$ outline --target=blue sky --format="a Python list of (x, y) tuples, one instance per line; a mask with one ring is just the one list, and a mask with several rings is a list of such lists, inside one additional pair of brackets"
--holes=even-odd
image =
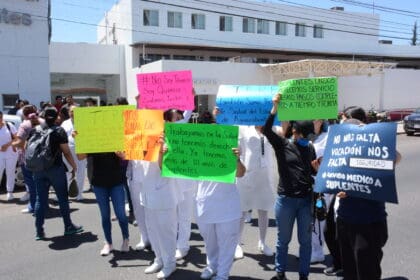
[[(105, 13), (111, 6), (117, 2), (116, 0), (52, 0), (52, 24), (53, 28), (52, 41), (59, 42), (87, 42), (92, 43), (96, 42), (96, 26)], [(372, 4), (380, 6), (409, 11), (416, 13), (411, 16), (399, 14), (395, 12), (389, 13), (375, 9), (375, 13), (380, 15), (381, 21), (381, 30), (390, 30), (387, 32), (382, 32), (381, 35), (396, 37), (409, 38), (405, 40), (400, 40), (393, 38), (381, 38), (384, 39), (394, 40), (394, 44), (408, 45), (414, 23), (417, 19), (420, 28), (420, 6), (417, 0), (402, 0), (398, 1), (392, 0), (354, 0), (354, 1), (367, 4), (370, 8), (361, 7), (343, 3), (350, 0), (318, 0), (314, 1), (304, 0), (289, 0), (285, 1), (273, 0), (262, 0), (259, 2), (275, 2), (287, 4), (286, 2), (318, 7), (323, 8), (330, 8), (334, 6), (344, 6), (346, 11), (370, 13), (373, 13)], [(165, 0), (170, 3), (172, 0)]]

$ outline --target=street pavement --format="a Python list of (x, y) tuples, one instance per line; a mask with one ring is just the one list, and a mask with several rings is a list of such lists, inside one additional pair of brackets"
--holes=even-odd
[[(63, 226), (57, 205), (52, 206), (45, 224), (47, 241), (35, 241), (34, 218), (30, 215), (19, 213), (26, 206), (18, 201), (6, 202), (6, 195), (2, 192), (0, 199), (0, 279), (5, 280), (29, 279), (34, 280), (60, 279), (64, 280), (71, 279), (156, 279), (156, 274), (148, 275), (143, 273), (154, 257), (150, 251), (137, 252), (132, 249), (127, 253), (118, 252), (121, 241), (121, 234), (117, 222), (112, 222), (115, 253), (105, 257), (100, 257), (99, 252), (103, 244), (103, 235), (100, 223), (99, 211), (92, 193), (88, 193), (83, 203), (72, 201), (70, 205), (72, 210), (72, 218), (75, 223), (83, 225), (85, 229), (83, 233), (73, 236), (63, 237)], [(396, 170), (396, 179), (399, 198), (399, 205), (387, 204), (389, 233), (389, 238), (384, 251), (384, 258), (382, 263), (383, 279), (389, 280), (420, 279), (420, 244), (419, 240), (420, 230), (420, 191), (419, 187), (420, 177), (420, 135), (409, 137), (403, 134), (397, 136), (398, 149), (404, 158)], [(257, 251), (258, 229), (254, 210), (252, 223), (245, 226), (243, 241), (244, 259), (235, 261), (231, 271), (231, 280), (260, 279), (269, 279), (274, 275), (273, 268), (274, 257), (263, 256)], [(204, 245), (196, 226), (193, 225), (190, 253), (185, 259), (177, 262), (177, 271), (168, 279), (173, 280), (199, 279), (200, 273), (205, 266), (205, 258)], [(298, 280), (298, 248), (295, 229), (289, 249), (289, 269), (287, 274), (290, 280)], [(336, 278), (325, 276), (322, 272), (329, 260), (328, 256), (326, 262), (311, 266), (310, 279), (315, 280)], [(266, 242), (274, 249), (276, 234), (272, 212), (270, 214), (270, 224)], [(139, 240), (138, 229), (130, 224), (130, 244), (133, 249)], [(24, 193), (21, 189), (15, 196), (20, 198)]]

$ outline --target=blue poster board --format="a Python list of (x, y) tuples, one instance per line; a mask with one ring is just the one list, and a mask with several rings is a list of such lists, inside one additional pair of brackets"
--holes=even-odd
[(216, 100), (216, 106), (219, 108), (220, 112), (216, 119), (218, 124), (235, 125), (264, 125), (272, 107), (272, 99), (274, 95), (278, 93), (278, 86), (256, 85), (221, 85), (219, 88)]
[(351, 124), (343, 124), (330, 127), (326, 146), (324, 156), (315, 181), (315, 191), (323, 193), (336, 193), (343, 191), (351, 196), (380, 201), (398, 203), (395, 180), (396, 138), (396, 133), (397, 125), (394, 123), (376, 123), (362, 126)]

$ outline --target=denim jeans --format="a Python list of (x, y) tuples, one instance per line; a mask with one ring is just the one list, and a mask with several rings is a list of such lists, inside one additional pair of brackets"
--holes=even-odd
[(22, 174), (24, 178), (24, 181), (28, 188), (29, 196), (28, 210), (31, 212), (33, 212), (35, 208), (36, 198), (36, 189), (34, 181), (32, 172), (26, 168), (24, 164), (21, 165)]
[(299, 274), (302, 276), (308, 276), (310, 267), (311, 249), (312, 213), (311, 209), (312, 205), (312, 199), (311, 194), (304, 198), (296, 198), (279, 195), (277, 198), (275, 206), (275, 213), (277, 228), (277, 240), (275, 262), (275, 268), (277, 272), (286, 272), (287, 267), (288, 245), (291, 240), (295, 218), (297, 221), (299, 248)]
[(123, 239), (129, 239), (128, 220), (125, 211), (125, 197), (124, 186), (121, 184), (113, 187), (109, 187), (93, 186), (93, 188), (100, 211), (103, 231), (104, 231), (105, 238), (107, 243), (112, 244), (111, 224), (110, 205), (109, 200), (111, 199), (113, 206), (115, 214), (117, 217), (122, 233)]
[(35, 222), (37, 233), (43, 233), (43, 226), (45, 218), (45, 213), (48, 206), (48, 199), (49, 189), (51, 185), (54, 189), (57, 197), (60, 210), (64, 223), (65, 231), (68, 227), (72, 226), (72, 222), (70, 216), (68, 196), (67, 183), (64, 165), (54, 165), (49, 169), (45, 171), (33, 172), (33, 177), (36, 189), (35, 218), (36, 216)]

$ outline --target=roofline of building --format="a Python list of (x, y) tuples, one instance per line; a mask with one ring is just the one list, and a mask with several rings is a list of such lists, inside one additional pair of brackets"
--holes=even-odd
[(192, 51), (196, 50), (237, 52), (246, 53), (254, 53), (275, 54), (300, 55), (313, 56), (316, 58), (320, 58), (320, 56), (329, 57), (349, 59), (358, 58), (358, 59), (363, 58), (375, 59), (376, 60), (387, 59), (395, 61), (412, 61), (414, 60), (420, 62), (420, 57), (397, 56), (393, 55), (372, 54), (364, 53), (366, 54), (356, 53), (343, 53), (339, 52), (331, 53), (315, 51), (311, 51), (284, 49), (283, 50), (277, 49), (246, 48), (240, 47), (220, 47), (216, 46), (196, 45), (189, 45), (172, 43), (141, 42), (137, 42), (129, 46), (134, 47), (143, 47), (143, 45), (150, 48), (161, 48), (184, 49)]

